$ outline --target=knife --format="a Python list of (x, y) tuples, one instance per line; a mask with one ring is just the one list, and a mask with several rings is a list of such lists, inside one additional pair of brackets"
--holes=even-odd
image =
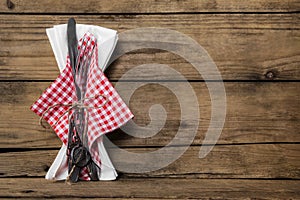
[[(74, 82), (76, 93), (76, 94), (78, 101), (81, 99), (80, 90), (76, 82), (76, 69), (77, 47), (76, 26), (76, 22), (74, 18), (70, 18), (68, 21), (67, 29), (67, 33), (68, 49), (70, 62), (72, 70), (72, 74)], [(75, 109), (74, 114), (74, 118), (71, 119), (70, 118), (69, 124), (68, 145), (68, 155), (69, 153), (68, 162), (68, 167), (69, 177), (71, 182), (77, 182), (79, 175), (80, 170), (71, 170), (74, 169), (74, 164), (72, 163), (72, 159), (70, 155), (70, 151), (73, 149), (74, 145), (73, 140), (75, 123), (74, 119), (78, 117), (78, 111), (79, 110)]]
[[(80, 171), (82, 167), (80, 161), (86, 160), (86, 166), (89, 172), (91, 180), (98, 180), (97, 165), (93, 162), (89, 154), (86, 138), (87, 140), (87, 136), (82, 134), (87, 125), (83, 121), (85, 117), (83, 108), (79, 109), (74, 109), (74, 117), (70, 122), (69, 127), (68, 144), (69, 164), (68, 162), (69, 180), (72, 182), (77, 182), (78, 180)], [(68, 44), (68, 48), (70, 61), (74, 83), (76, 91), (77, 101), (79, 101), (84, 98), (85, 92), (85, 87), (80, 88), (77, 83), (77, 79), (75, 78), (83, 79), (86, 85), (87, 74), (88, 68), (90, 64), (90, 56), (82, 63), (78, 62), (82, 62), (78, 56), (76, 30), (76, 22), (74, 18), (70, 18), (68, 22), (67, 30)], [(75, 128), (77, 136), (79, 136), (79, 144), (74, 144), (72, 140), (74, 135), (74, 128)], [(73, 154), (74, 150), (74, 145), (77, 145), (76, 152), (79, 154)], [(78, 155), (80, 159), (77, 161), (74, 157), (74, 155)], [(74, 121), (79, 122), (79, 125)], [(80, 67), (82, 64), (84, 68)], [(86, 153), (83, 152), (87, 152), (87, 156)]]

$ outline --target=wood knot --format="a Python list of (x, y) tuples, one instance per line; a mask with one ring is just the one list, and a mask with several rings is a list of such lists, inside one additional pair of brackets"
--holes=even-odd
[(274, 79), (275, 77), (275, 73), (271, 71), (268, 71), (265, 75), (266, 78), (269, 79)]
[(13, 10), (15, 6), (13, 2), (10, 1), (12, 0), (7, 0), (7, 5), (8, 9), (12, 10), (12, 8)]
[(47, 165), (43, 165), (42, 167), (45, 172), (49, 172), (48, 171), (50, 167)]
[(28, 194), (29, 193), (33, 193), (35, 191), (31, 190), (23, 190), (22, 193), (27, 193)]

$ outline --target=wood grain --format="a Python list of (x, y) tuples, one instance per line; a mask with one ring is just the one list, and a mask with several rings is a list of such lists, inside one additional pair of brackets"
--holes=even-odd
[[(300, 151), (299, 144), (254, 144), (250, 145), (216, 145), (210, 153), (204, 159), (199, 159), (199, 146), (190, 147), (180, 158), (168, 166), (153, 172), (141, 173), (132, 173), (126, 172), (123, 177), (131, 178), (136, 177), (174, 177), (181, 178), (185, 177), (194, 178), (260, 178), (300, 179)], [(44, 176), (55, 158), (58, 150), (37, 150), (35, 151), (16, 152), (0, 153), (0, 160), (6, 164), (1, 166), (1, 177), (9, 177), (30, 176), (28, 177)], [(146, 168), (149, 163), (139, 160), (133, 160), (128, 157), (124, 157), (113, 148), (107, 148), (116, 169), (120, 170), (124, 169), (124, 166), (132, 167), (132, 169)], [(141, 153), (154, 152), (158, 148), (122, 148), (130, 152)], [(156, 157), (157, 162), (166, 157), (172, 156), (170, 152)]]
[(6, 0), (0, 3), (0, 12), (7, 13), (91, 13), (96, 14), (109, 13), (165, 13), (170, 12), (174, 13), (203, 12), (284, 12), (299, 11), (300, 7), (299, 2), (295, 0), (287, 0), (283, 1), (277, 0), (251, 0), (247, 1), (227, 0), (229, 1), (221, 0), (213, 0), (215, 1), (203, 0), (199, 1), (195, 0), (174, 1), (166, 0), (146, 0), (142, 1), (134, 0), (103, 0), (100, 2), (96, 0), (87, 0), (83, 6), (80, 0), (65, 1), (45, 0), (39, 0), (38, 4), (29, 0), (11, 0), (14, 5), (10, 10), (6, 4)]
[(182, 198), (203, 199), (284, 199), (295, 199), (299, 198), (299, 182), (291, 180), (236, 180), (218, 179), (214, 180), (208, 179), (170, 179), (166, 178), (158, 179), (138, 179), (122, 180), (106, 182), (92, 182), (86, 183), (82, 182), (72, 185), (68, 185), (63, 182), (55, 183), (38, 178), (22, 178), (18, 179), (0, 179), (1, 188), (3, 188), (0, 195), (3, 197), (28, 197), (32, 198), (36, 197), (53, 198), (76, 198), (80, 197), (87, 198), (113, 197), (124, 198), (157, 198), (161, 199), (166, 198), (178, 199)]
[[(300, 119), (300, 106), (299, 102), (300, 96), (300, 90), (299, 83), (295, 82), (292, 83), (280, 82), (267, 83), (243, 82), (241, 83), (224, 83), (227, 97), (227, 114), (223, 130), (218, 142), (220, 144), (291, 142), (300, 142), (300, 134), (298, 126)], [(52, 131), (43, 129), (38, 123), (39, 119), (29, 108), (33, 103), (49, 85), (51, 82), (0, 82), (0, 89), (1, 93), (0, 100), (0, 133), (1, 141), (0, 143), (2, 148), (10, 148), (59, 147), (61, 143)], [(117, 144), (121, 146), (163, 146), (169, 143), (177, 133), (181, 117), (180, 105), (175, 95), (168, 89), (161, 85), (151, 83), (137, 89), (131, 98), (130, 107), (135, 116), (134, 121), (141, 126), (146, 126), (150, 121), (148, 112), (151, 106), (155, 104), (161, 104), (165, 109), (167, 113), (167, 120), (162, 130), (158, 132), (155, 136), (147, 138), (140, 138), (130, 136), (121, 131), (112, 132), (109, 137)], [(205, 83), (192, 82), (191, 85), (197, 95), (200, 111), (200, 119), (194, 119), (200, 122), (199, 128), (193, 144), (202, 144), (206, 132), (210, 121), (211, 113), (211, 101), (208, 90)], [(186, 119), (181, 127), (188, 133), (182, 137), (188, 137), (193, 125), (193, 121)], [(187, 92), (183, 90), (184, 83), (172, 82), (168, 85), (178, 87), (179, 96), (185, 96)], [(131, 83), (123, 83), (126, 87), (120, 93), (122, 97), (131, 90)], [(181, 106), (193, 106), (188, 97), (181, 102)], [(161, 123), (156, 114), (153, 118), (153, 123), (157, 125)]]
[[(37, 199), (46, 198), (75, 199), (89, 198), (98, 199), (247, 199), (300, 199), (300, 111), (300, 75), (300, 0), (250, 0), (246, 1), (230, 0), (101, 0), (71, 1), (37, 0), (10, 0), (9, 7), (6, 0), (1, 0), (0, 5), (0, 159), (0, 198), (13, 199)], [(200, 122), (197, 133), (192, 144), (180, 158), (171, 164), (156, 171), (137, 174), (120, 171), (118, 181), (100, 182), (80, 182), (73, 185), (45, 180), (44, 176), (55, 158), (61, 143), (55, 134), (50, 130), (44, 130), (38, 124), (38, 117), (29, 110), (30, 106), (59, 74), (54, 56), (44, 30), (58, 24), (66, 23), (69, 17), (75, 17), (78, 23), (97, 25), (117, 30), (120, 35), (116, 50), (127, 49), (136, 43), (143, 47), (147, 44), (153, 44), (153, 39), (159, 38), (151, 31), (141, 37), (121, 37), (129, 30), (137, 28), (154, 27), (171, 29), (189, 36), (205, 49), (216, 64), (224, 80), (227, 98), (227, 114), (221, 136), (211, 152), (204, 159), (199, 159), (199, 152), (209, 125), (211, 114), (211, 99), (203, 78), (204, 73), (210, 76), (211, 84), (216, 84), (213, 70), (207, 68), (200, 74), (185, 58), (165, 50), (150, 48), (144, 48), (127, 53), (111, 64), (106, 73), (114, 85), (126, 73), (142, 64), (157, 63), (168, 65), (188, 79), (197, 97), (200, 110), (200, 117), (182, 121), (181, 126), (185, 131), (182, 139), (188, 138), (195, 122)], [(166, 110), (167, 118), (163, 128), (154, 136), (146, 138), (132, 137), (119, 129), (108, 136), (116, 145), (129, 152), (144, 153), (153, 152), (168, 144), (175, 136), (180, 125), (181, 106), (192, 109), (193, 105), (190, 97), (184, 89), (184, 82), (179, 82), (178, 77), (161, 68), (158, 75), (136, 71), (135, 75), (128, 76), (123, 84), (127, 86), (120, 93), (123, 98), (129, 92), (133, 84), (146, 82), (150, 83), (136, 90), (128, 104), (135, 115), (134, 122), (143, 127), (150, 123), (149, 111), (152, 105), (160, 104)], [(141, 159), (132, 159), (117, 152), (115, 148), (108, 148), (111, 159), (118, 170), (123, 165), (136, 169), (150, 164)], [(162, 42), (177, 49), (190, 50), (182, 36)], [(176, 86), (179, 96), (186, 97), (180, 103), (173, 92), (151, 80), (156, 80)], [(154, 110), (153, 124), (158, 127), (162, 120), (157, 117), (158, 110)], [(161, 163), (172, 155), (166, 153), (157, 157), (157, 163)], [(190, 54), (192, 59), (203, 58), (198, 54)], [(181, 144), (167, 148), (183, 148)], [(207, 63), (203, 59), (197, 63)]]
[[(262, 15), (256, 14), (247, 15), (239, 14), (209, 14), (205, 15), (195, 14), (173, 15), (167, 14), (165, 15), (114, 15), (92, 16), (83, 15), (75, 16), (78, 23), (93, 24), (117, 30), (121, 33), (135, 28), (152, 27), (168, 28), (185, 34), (195, 40), (205, 49), (216, 64), (224, 80), (300, 80), (300, 49), (299, 14), (266, 14)], [(56, 24), (66, 23), (70, 16), (28, 15), (0, 15), (0, 80), (52, 80), (56, 78), (59, 72), (49, 43), (44, 30)], [(170, 52), (152, 49), (142, 49), (125, 54), (109, 67), (107, 74), (110, 80), (117, 80), (125, 73), (137, 66), (142, 64), (155, 63), (166, 64), (178, 71), (189, 80), (199, 80), (203, 79), (196, 69), (183, 58)], [(178, 80), (163, 69), (158, 77), (148, 74), (141, 74), (137, 77), (127, 77), (131, 80), (142, 79), (153, 79)], [(118, 48), (127, 48), (130, 44), (139, 42), (145, 38), (130, 38), (125, 40), (121, 38)], [(185, 41), (175, 41), (169, 45), (177, 45)], [(206, 74), (212, 75), (214, 72), (210, 70), (205, 70)], [(265, 75), (271, 72), (270, 76)]]

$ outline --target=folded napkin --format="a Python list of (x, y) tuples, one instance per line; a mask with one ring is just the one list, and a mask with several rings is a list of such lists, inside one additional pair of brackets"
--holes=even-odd
[[(83, 38), (84, 34), (88, 32), (93, 34), (97, 40), (97, 44), (99, 48), (98, 51), (98, 64), (100, 68), (104, 71), (116, 45), (118, 39), (117, 32), (114, 30), (105, 28), (98, 26), (90, 25), (76, 24), (76, 32), (77, 38)], [(56, 25), (52, 28), (45, 29), (53, 50), (58, 66), (61, 72), (65, 68), (66, 64), (66, 58), (68, 54), (67, 35), (67, 24), (60, 25)]]
[[(112, 180), (116, 178), (117, 174), (104, 148), (102, 140), (102, 135), (106, 133), (110, 132), (124, 124), (134, 116), (130, 111), (114, 89), (100, 69), (99, 71), (99, 66), (104, 70), (116, 44), (117, 39), (117, 35), (115, 31), (95, 26), (83, 25), (76, 25), (77, 37), (81, 38), (83, 34), (87, 33), (79, 45), (83, 44), (96, 49), (92, 58), (93, 61), (90, 67), (90, 72), (86, 96), (87, 98), (94, 97), (87, 102), (90, 106), (95, 108), (89, 108), (90, 115), (88, 136), (89, 140), (89, 145), (94, 162), (101, 168), (101, 173), (99, 173), (99, 180)], [(66, 33), (67, 25), (59, 25), (46, 30), (59, 67), (62, 73), (57, 79), (45, 92), (31, 108), (35, 112), (41, 116), (49, 107), (55, 104), (69, 104), (76, 101), (76, 97), (71, 72), (71, 66), (67, 59), (63, 59), (64, 56), (67, 57), (67, 37)], [(62, 141), (63, 145), (47, 174), (45, 179), (53, 179), (57, 180), (66, 179), (68, 174), (67, 158), (66, 153), (67, 134), (68, 130), (68, 117), (64, 114), (68, 107), (64, 106), (59, 106), (44, 114), (44, 118), (53, 128)], [(85, 180), (89, 180), (87, 173), (84, 169), (81, 174), (81, 179)], [(95, 98), (99, 93), (109, 101), (103, 106), (104, 99), (99, 97)], [(99, 105), (104, 107), (99, 108)]]

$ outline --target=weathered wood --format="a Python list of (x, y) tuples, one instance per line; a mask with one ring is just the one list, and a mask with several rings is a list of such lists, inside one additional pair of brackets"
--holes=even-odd
[[(168, 166), (152, 172), (133, 174), (126, 172), (125, 176), (130, 178), (137, 177), (175, 177), (204, 178), (278, 178), (300, 179), (300, 151), (299, 144), (253, 144), (251, 145), (216, 145), (210, 153), (204, 158), (199, 160), (199, 151), (200, 147), (196, 146), (191, 147), (177, 160)], [(1, 166), (1, 177), (34, 176), (44, 176), (46, 172), (56, 156), (58, 150), (38, 150), (34, 151), (16, 152), (0, 153), (0, 160), (6, 164)], [(133, 168), (142, 167), (145, 165), (144, 161), (138, 160), (131, 160), (129, 157), (125, 158), (118, 154), (112, 148), (108, 148), (112, 161), (117, 169), (122, 170), (126, 166), (134, 165)], [(157, 150), (157, 148), (123, 148), (128, 152), (145, 153)], [(158, 163), (167, 156), (171, 156), (171, 154), (167, 154), (157, 158)]]
[(134, 198), (157, 198), (161, 199), (166, 198), (178, 199), (182, 198), (203, 199), (226, 199), (230, 198), (239, 199), (297, 199), (300, 197), (299, 190), (299, 181), (287, 180), (255, 180), (213, 179), (170, 179), (166, 178), (158, 179), (136, 179), (112, 181), (108, 182), (88, 182), (90, 183), (81, 182), (77, 184), (69, 185), (63, 182), (59, 182), (55, 183), (38, 178), (19, 178), (15, 179), (0, 179), (1, 189), (1, 197), (28, 197), (32, 198), (36, 197), (61, 198), (76, 198), (80, 197), (87, 198), (103, 197)]
[[(266, 14), (262, 15), (256, 14), (246, 15), (240, 14), (202, 15), (198, 14), (188, 15), (169, 15), (114, 15), (92, 16), (81, 15), (76, 17), (78, 23), (93, 24), (114, 29), (120, 32), (141, 27), (156, 27), (167, 28), (181, 32), (192, 38), (206, 49), (218, 67), (224, 80), (267, 80), (271, 79), (276, 80), (300, 80), (299, 65), (300, 60), (299, 37), (300, 22), (298, 14)], [(58, 75), (58, 71), (53, 54), (44, 30), (56, 24), (66, 23), (69, 16), (55, 16), (43, 15), (39, 16), (27, 15), (0, 15), (0, 80), (53, 80)], [(111, 80), (117, 80), (129, 70), (141, 64), (154, 63), (167, 64), (178, 71), (190, 80), (203, 80), (198, 72), (186, 61), (181, 57), (165, 51), (149, 49), (143, 49), (128, 53), (116, 61), (106, 72)], [(156, 77), (150, 74), (144, 74), (139, 77), (128, 77), (129, 79), (144, 78), (176, 79), (177, 78), (162, 70), (161, 75)], [(120, 39), (119, 44), (121, 48), (126, 48), (128, 41)], [(130, 42), (137, 42), (142, 38), (137, 38)], [(174, 45), (183, 41), (174, 41)], [(209, 75), (214, 72), (206, 71)], [(266, 77), (267, 72), (272, 73)]]
[[(44, 130), (38, 124), (38, 118), (28, 108), (58, 74), (54, 57), (45, 33), (45, 29), (57, 24), (66, 23), (68, 18), (78, 13), (75, 17), (78, 23), (93, 24), (118, 30), (119, 33), (139, 27), (159, 27), (172, 29), (188, 35), (206, 49), (219, 68), (224, 80), (242, 81), (249, 80), (300, 80), (300, 31), (300, 15), (295, 12), (300, 10), (300, 2), (296, 0), (251, 0), (247, 1), (227, 0), (186, 0), (182, 1), (162, 0), (102, 0), (101, 2), (94, 0), (80, 1), (12, 0), (8, 9), (5, 0), (1, 0), (0, 7), (0, 80), (5, 82), (0, 82), (0, 143), (2, 152), (0, 154), (0, 197), (10, 199), (58, 198), (65, 199), (98, 198), (129, 199), (133, 198), (152, 199), (300, 199), (300, 134), (299, 130), (300, 114), (300, 88), (298, 82), (233, 82), (225, 83), (227, 98), (227, 114), (224, 128), (217, 144), (206, 158), (199, 159), (199, 151), (209, 124), (211, 115), (211, 101), (205, 82), (190, 82), (199, 100), (200, 115), (198, 132), (192, 146), (177, 160), (168, 166), (156, 171), (141, 174), (121, 173), (118, 181), (80, 183), (70, 186), (62, 182), (45, 181), (43, 177), (56, 156), (61, 143), (53, 132)], [(132, 137), (118, 130), (108, 136), (117, 145), (130, 152), (144, 153), (152, 152), (169, 143), (176, 135), (180, 122), (180, 107), (175, 95), (167, 89), (156, 84), (151, 84), (136, 90), (130, 102), (130, 107), (135, 115), (134, 121), (142, 127), (151, 121), (148, 112), (152, 104), (160, 104), (166, 109), (168, 116), (164, 128), (154, 136), (149, 138), (138, 138)], [(182, 74), (189, 80), (202, 80), (201, 76), (184, 58), (166, 51), (154, 49), (141, 49), (126, 54), (112, 64), (106, 72), (110, 80), (117, 81), (124, 74), (138, 65), (152, 63), (167, 64)], [(148, 79), (173, 80), (182, 96), (185, 92), (181, 91), (183, 83), (175, 82), (178, 78), (161, 69), (158, 77), (147, 73), (128, 77), (129, 80), (144, 80)], [(122, 156), (112, 149), (108, 149), (113, 162), (118, 169), (120, 165), (132, 165), (139, 167), (146, 162)], [(121, 38), (117, 48), (127, 48), (129, 44), (137, 42), (145, 38), (132, 38), (128, 41)], [(188, 133), (193, 127), (184, 120), (184, 130)], [(183, 40), (178, 39), (169, 45), (183, 44)], [(120, 92), (122, 96), (129, 91), (129, 87)], [(187, 97), (183, 102), (187, 104), (191, 101)], [(155, 117), (154, 124), (159, 124), (159, 120)], [(25, 80), (32, 80), (37, 82), (21, 82)], [(39, 12), (42, 15), (31, 15)], [(214, 72), (206, 71), (209, 75)]]
[(287, 0), (283, 1), (277, 0), (254, 0), (244, 1), (230, 0), (226, 1), (222, 0), (217, 0), (213, 1), (205, 0), (200, 1), (196, 0), (173, 1), (167, 0), (146, 0), (142, 1), (134, 0), (104, 0), (100, 2), (96, 0), (87, 0), (83, 6), (80, 0), (57, 1), (50, 0), (39, 0), (38, 4), (28, 0), (10, 0), (15, 5), (11, 6), (7, 6), (4, 0), (0, 4), (0, 12), (9, 13), (84, 13), (99, 13), (97, 14), (106, 13), (164, 13), (169, 12), (176, 13), (178, 12), (183, 13), (193, 12), (191, 13), (200, 12), (284, 12), (299, 11), (300, 7), (299, 2), (295, 0)]
[[(295, 82), (291, 83), (282, 82), (264, 83), (243, 83), (224, 83), (227, 96), (227, 114), (224, 128), (218, 142), (220, 144), (253, 143), (278, 142), (300, 142), (300, 134), (298, 125), (300, 120), (299, 108), (300, 90), (299, 83)], [(61, 143), (54, 133), (50, 130), (43, 129), (38, 123), (39, 118), (33, 112), (29, 110), (30, 105), (37, 99), (50, 82), (29, 82), (25, 83), (11, 82), (2, 82), (0, 85), (1, 96), (0, 97), (0, 142), (2, 148), (49, 147), (59, 147)], [(122, 132), (118, 131), (110, 134), (110, 138), (117, 144), (121, 146), (163, 146), (169, 143), (177, 133), (180, 122), (180, 105), (175, 95), (169, 90), (164, 87), (157, 84), (149, 84), (137, 89), (131, 99), (130, 107), (135, 116), (134, 121), (141, 126), (146, 126), (150, 121), (148, 112), (150, 107), (154, 104), (161, 104), (166, 110), (168, 116), (166, 123), (161, 131), (154, 136), (149, 138), (142, 138), (132, 137)], [(200, 124), (198, 131), (193, 144), (202, 144), (211, 116), (211, 101), (205, 83), (192, 82), (191, 85), (198, 97), (200, 112), (200, 118), (194, 120), (199, 120)], [(173, 82), (169, 84), (177, 87), (181, 96), (187, 93), (181, 89), (184, 83)], [(192, 127), (191, 123), (187, 123), (182, 127), (188, 134)], [(130, 85), (120, 92), (121, 96), (125, 95), (131, 89)], [(181, 106), (194, 106), (189, 104), (189, 98), (186, 98), (181, 104)], [(154, 123), (159, 125), (160, 121), (154, 115)]]

